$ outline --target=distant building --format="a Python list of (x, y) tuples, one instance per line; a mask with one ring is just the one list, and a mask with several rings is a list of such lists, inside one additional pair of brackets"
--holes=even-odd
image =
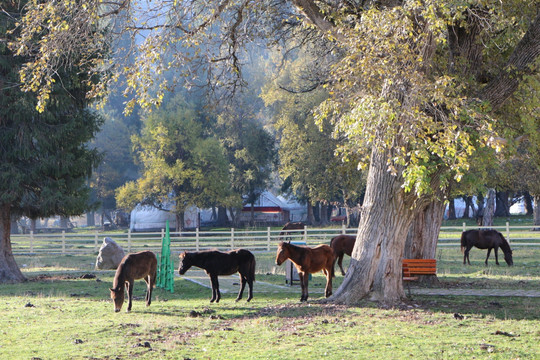
[[(253, 207), (254, 222), (258, 225), (274, 226), (278, 226), (290, 221), (302, 221), (306, 219), (307, 213), (304, 206), (295, 201), (285, 199), (284, 197), (273, 195), (270, 191), (266, 191), (261, 194), (259, 198), (255, 203)], [(251, 219), (252, 208), (251, 204), (246, 204), (238, 216), (238, 223), (241, 225), (246, 225), (250, 223)]]

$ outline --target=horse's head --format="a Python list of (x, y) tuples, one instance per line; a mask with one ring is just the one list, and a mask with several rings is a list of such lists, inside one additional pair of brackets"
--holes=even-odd
[(185, 251), (179, 255), (180, 261), (180, 262), (178, 270), (179, 274), (182, 275), (192, 266), (191, 255)]
[(504, 258), (508, 266), (513, 266), (512, 250), (510, 250), (504, 253)]
[(275, 263), (279, 266), (280, 265), (286, 260), (289, 258), (289, 251), (288, 244), (290, 243), (280, 242), (278, 246), (277, 251)]
[(111, 293), (110, 296), (114, 303), (115, 312), (119, 312), (121, 309), (124, 302), (124, 289), (121, 283), (114, 288), (109, 289)]

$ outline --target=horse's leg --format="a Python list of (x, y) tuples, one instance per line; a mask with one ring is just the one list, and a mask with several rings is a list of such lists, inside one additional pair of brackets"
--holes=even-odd
[(485, 262), (486, 267), (488, 265), (488, 261), (492, 248), (488, 248), (487, 252), (487, 256)]
[(469, 254), (471, 247), (467, 246), (467, 247), (464, 253), (464, 265), (465, 263), (465, 258), (467, 261), (468, 265), (472, 265), (470, 263)]
[(145, 282), (147, 283), (146, 302), (146, 306), (150, 306), (151, 304), (152, 287), (153, 287), (152, 279), (152, 275), (150, 274), (145, 277)]
[(496, 261), (496, 265), (499, 265), (498, 258), (498, 247), (494, 247), (494, 252)]
[(331, 269), (325, 269), (324, 272), (325, 275), (327, 280), (325, 290), (325, 297), (328, 297), (332, 295), (332, 274)]
[(128, 305), (127, 312), (131, 311), (132, 305), (132, 296), (133, 292), (134, 280), (129, 280), (131, 281), (127, 282), (126, 283), (128, 298)]
[(240, 276), (241, 286), (238, 295), (236, 299), (236, 301), (240, 301), (238, 300), (242, 299), (243, 293), (246, 283), (246, 277), (242, 274), (240, 272)]
[(219, 285), (218, 276), (213, 274), (211, 275), (210, 275), (212, 286), (212, 297), (210, 301), (210, 302), (214, 302), (218, 303), (221, 297), (219, 289)]
[(300, 301), (307, 301), (308, 297), (308, 286), (309, 274), (304, 272), (299, 272), (300, 281), (302, 290), (302, 295)]
[(344, 254), (345, 253), (341, 252), (338, 258), (338, 264), (341, 270), (343, 276), (345, 276), (345, 272), (343, 268), (342, 263), (344, 255)]
[(248, 276), (247, 281), (249, 289), (248, 294), (247, 302), (249, 302), (253, 297), (253, 282), (254, 280), (252, 275)]

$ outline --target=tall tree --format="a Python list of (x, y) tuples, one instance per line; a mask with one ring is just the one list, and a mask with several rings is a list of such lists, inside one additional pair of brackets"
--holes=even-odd
[(10, 235), (11, 217), (24, 215), (32, 219), (55, 215), (68, 216), (81, 214), (90, 207), (88, 200), (89, 190), (86, 183), (99, 159), (98, 153), (94, 150), (89, 149), (87, 145), (98, 130), (101, 120), (95, 113), (87, 109), (86, 88), (85, 83), (88, 79), (84, 68), (64, 66), (57, 69), (57, 75), (51, 79), (52, 84), (47, 105), (42, 108), (42, 113), (36, 110), (37, 102), (34, 95), (22, 91), (18, 73), (23, 63), (30, 59), (16, 57), (6, 45), (15, 38), (17, 32), (12, 33), (24, 7), (24, 2), (14, 1), (2, 1), (0, 12), (0, 282), (21, 282), (24, 278), (13, 257)]
[(183, 228), (183, 214), (191, 205), (203, 208), (212, 206), (216, 204), (226, 206), (238, 203), (240, 199), (230, 189), (228, 166), (223, 147), (208, 129), (209, 123), (204, 113), (198, 111), (197, 104), (186, 102), (181, 94), (177, 94), (160, 109), (146, 115), (143, 120), (144, 124), (141, 135), (133, 137), (137, 153), (143, 168), (143, 174), (137, 181), (129, 182), (117, 191), (117, 200), (122, 207), (130, 209), (139, 203), (151, 205), (165, 210), (166, 205), (174, 204), (174, 211), (177, 216), (177, 229)]

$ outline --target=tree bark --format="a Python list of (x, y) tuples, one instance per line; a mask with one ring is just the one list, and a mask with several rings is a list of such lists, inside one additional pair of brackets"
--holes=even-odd
[(493, 226), (493, 219), (495, 211), (495, 195), (496, 193), (494, 189), (489, 189), (488, 191), (485, 208), (484, 209), (482, 222), (482, 226)]
[(526, 215), (534, 215), (534, 210), (533, 206), (532, 197), (530, 193), (529, 192), (525, 192), (523, 197), (524, 197), (525, 206), (526, 210)]
[[(534, 206), (533, 213), (534, 225), (536, 226), (540, 226), (540, 195), (535, 195), (534, 198)], [(540, 231), (540, 227), (535, 227), (534, 230), (536, 231)]]
[(18, 283), (26, 280), (26, 279), (20, 270), (13, 256), (10, 236), (11, 222), (11, 213), (9, 204), (4, 204), (0, 206), (0, 283)]
[(454, 220), (456, 219), (455, 202), (453, 198), (451, 199), (450, 199), (448, 207), (448, 220)]
[(507, 191), (503, 191), (501, 192), (496, 192), (496, 196), (495, 217), (506, 217), (510, 216), (510, 210), (509, 195)]
[(413, 206), (412, 196), (405, 194), (401, 186), (401, 179), (387, 172), (387, 154), (374, 147), (372, 151), (371, 164), (368, 175), (366, 193), (361, 213), (357, 239), (352, 255), (351, 264), (342, 284), (329, 300), (337, 303), (354, 304), (363, 298), (392, 304), (401, 301), (405, 296), (402, 283), (401, 270), (405, 240), (415, 213)]
[[(437, 246), (440, 230), (444, 215), (445, 205), (443, 201), (433, 200), (426, 205), (418, 214), (414, 219), (409, 230), (405, 244), (404, 254), (404, 258), (409, 259), (435, 259)], [(434, 283), (438, 282), (437, 276), (420, 276), (420, 282), (425, 283)]]

